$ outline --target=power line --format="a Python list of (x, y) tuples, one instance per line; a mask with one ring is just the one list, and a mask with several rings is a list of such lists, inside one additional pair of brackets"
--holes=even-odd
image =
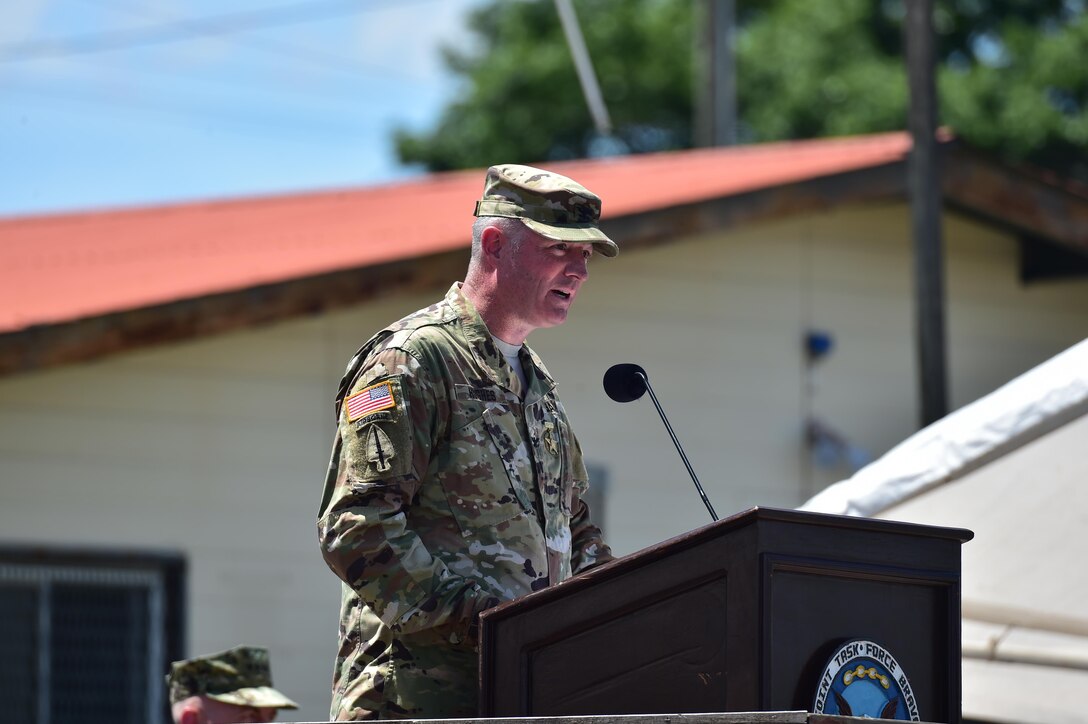
[[(299, 44), (265, 37), (245, 36), (233, 38), (231, 42), (257, 50), (273, 56), (280, 60), (287, 58), (304, 62), (314, 67), (338, 72), (356, 78), (361, 71), (378, 69), (388, 76), (400, 77), (407, 80), (418, 81), (419, 77), (404, 72), (402, 68), (383, 63), (379, 64), (365, 62)], [(144, 8), (128, 2), (118, 2), (112, 0), (107, 3), (108, 7), (148, 20), (158, 21), (159, 24), (179, 22), (177, 17), (165, 17), (159, 13), (149, 12)], [(83, 0), (99, 7), (103, 5), (97, 0)], [(149, 70), (146, 66), (141, 65), (139, 70)]]
[(361, 0), (309, 0), (305, 2), (254, 11), (246, 11), (203, 18), (186, 19), (131, 29), (113, 30), (59, 38), (34, 40), (0, 46), (0, 62), (20, 62), (45, 58), (98, 53), (150, 45), (188, 40), (201, 37), (227, 35), (253, 30), (327, 19), (377, 9), (375, 2), (365, 3)]
[[(0, 93), (16, 93), (25, 97), (17, 105), (72, 103), (100, 106), (124, 113), (133, 111), (145, 113), (145, 118), (168, 116), (180, 123), (187, 117), (196, 123), (220, 122), (232, 125), (246, 125), (268, 129), (281, 124), (270, 123), (267, 118), (282, 117), (280, 112), (266, 112), (263, 121), (259, 114), (239, 113), (236, 92), (225, 108), (210, 110), (221, 101), (198, 95), (186, 101), (180, 83), (194, 83), (264, 95), (254, 100), (270, 110), (279, 102), (275, 96), (284, 97), (282, 84), (277, 84), (271, 94), (265, 93), (262, 84), (245, 83), (241, 88), (218, 75), (209, 76), (190, 73), (185, 69), (157, 67), (153, 61), (125, 65), (122, 70), (127, 74), (166, 75), (171, 81), (169, 98), (151, 97), (136, 87), (119, 86), (115, 83), (98, 83), (90, 76), (83, 80), (72, 78), (76, 86), (20, 81), (10, 76), (0, 78)], [(359, 73), (380, 68), (381, 76), (394, 82), (419, 81), (420, 77), (381, 64), (365, 63), (346, 56), (338, 56), (301, 45), (263, 37), (243, 36), (230, 38), (229, 42), (238, 45), (251, 46), (281, 61), (295, 59), (305, 61), (327, 69), (341, 71), (347, 78), (362, 79)], [(341, 120), (338, 124), (318, 124), (329, 127), (323, 132), (344, 133), (358, 132), (363, 119), (371, 116), (364, 94), (313, 94), (315, 85), (308, 83), (303, 86), (292, 86), (290, 108), (299, 108), (298, 100), (309, 94), (304, 106), (313, 107), (313, 101), (332, 102), (325, 110)], [(85, 0), (100, 8), (108, 7), (155, 23), (145, 27), (176, 26), (178, 18), (155, 13), (132, 0)], [(394, 9), (394, 5), (371, 2), (365, 10)], [(401, 7), (407, 4), (436, 0), (401, 0)], [(89, 71), (90, 65), (81, 62), (77, 67), (82, 71)], [(72, 56), (73, 63), (83, 56)]]

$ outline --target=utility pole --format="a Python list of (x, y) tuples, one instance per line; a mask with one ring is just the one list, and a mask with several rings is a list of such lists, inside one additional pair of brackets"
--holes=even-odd
[(612, 125), (608, 111), (603, 99), (592, 63), (571, 0), (554, 0), (567, 41), (586, 102), (598, 133), (602, 136), (611, 136)]
[(934, 422), (948, 413), (947, 397), (944, 304), (943, 247), (941, 225), (941, 175), (936, 138), (937, 111), (932, 0), (905, 0), (906, 16), (904, 28), (910, 100), (908, 124), (912, 139), (912, 149), (908, 164), (908, 186), (913, 231), (916, 315), (915, 319), (918, 361), (921, 428)]
[(732, 145), (736, 143), (736, 79), (734, 46), (735, 0), (693, 0), (696, 38), (696, 119), (694, 133), (696, 146), (713, 146)]

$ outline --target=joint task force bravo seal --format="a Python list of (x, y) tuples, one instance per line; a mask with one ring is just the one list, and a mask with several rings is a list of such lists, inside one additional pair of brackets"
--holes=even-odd
[(845, 642), (830, 657), (818, 684), (812, 711), (819, 714), (913, 721), (920, 721), (918, 706), (907, 677), (893, 656), (885, 648), (871, 641), (858, 639)]

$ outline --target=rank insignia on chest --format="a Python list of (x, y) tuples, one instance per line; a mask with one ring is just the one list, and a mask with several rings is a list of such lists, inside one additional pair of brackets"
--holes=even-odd
[(394, 407), (397, 403), (393, 392), (392, 382), (386, 381), (368, 387), (347, 397), (344, 404), (349, 423), (369, 414)]
[(543, 441), (545, 448), (550, 454), (554, 455), (558, 453), (558, 445), (556, 437), (556, 429), (554, 423), (548, 422), (544, 424)]

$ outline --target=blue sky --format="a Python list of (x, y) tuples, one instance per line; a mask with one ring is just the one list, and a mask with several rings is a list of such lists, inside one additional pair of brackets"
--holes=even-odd
[(8, 216), (370, 185), (419, 173), (397, 165), (391, 141), (392, 128), (427, 129), (458, 90), (457, 81), (444, 69), (438, 49), (444, 43), (462, 46), (470, 41), (465, 13), (482, 0), (20, 0), (0, 3), (0, 216)]

